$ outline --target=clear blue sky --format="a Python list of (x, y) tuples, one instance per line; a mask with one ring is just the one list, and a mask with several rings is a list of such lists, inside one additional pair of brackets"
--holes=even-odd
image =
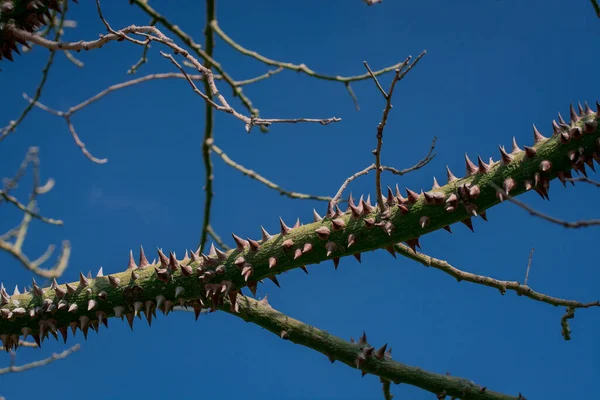
[[(359, 0), (285, 2), (217, 0), (219, 25), (243, 45), (275, 59), (300, 63), (327, 74), (353, 75), (364, 73), (363, 59), (376, 70), (427, 49), (428, 54), (398, 87), (384, 142), (383, 163), (406, 168), (424, 155), (434, 134), (438, 137), (437, 158), (424, 169), (403, 178), (384, 176), (385, 184), (429, 189), (433, 176), (444, 181), (446, 163), (458, 174), (464, 173), (463, 153), (498, 159), (497, 144), (509, 145), (514, 135), (521, 144), (532, 144), (531, 123), (547, 134), (558, 111), (567, 115), (569, 102), (597, 100), (599, 83), (597, 41), (600, 25), (588, 1), (391, 1), (369, 8)], [(269, 282), (259, 288), (276, 309), (347, 339), (366, 330), (372, 345), (391, 344), (395, 360), (432, 371), (466, 377), (488, 388), (534, 399), (590, 398), (598, 391), (600, 310), (580, 310), (572, 322), (572, 341), (562, 340), (559, 319), (565, 310), (492, 289), (456, 281), (445, 274), (383, 252), (364, 254), (362, 266), (353, 259), (343, 259), (337, 272), (329, 262), (309, 267), (309, 276), (298, 270), (281, 276), (282, 290)], [(48, 244), (70, 239), (74, 250), (65, 279), (74, 280), (80, 270), (115, 272), (125, 268), (129, 249), (162, 247), (180, 253), (198, 243), (204, 196), (204, 172), (200, 151), (205, 103), (182, 81), (149, 82), (107, 97), (73, 117), (80, 136), (96, 156), (109, 158), (107, 165), (93, 165), (79, 152), (61, 119), (37, 110), (0, 147), (0, 176), (11, 176), (30, 145), (40, 146), (43, 176), (57, 180), (55, 189), (40, 200), (44, 214), (67, 222), (61, 229), (34, 222), (25, 250), (34, 258)], [(175, 313), (154, 322), (152, 328), (137, 320), (134, 334), (123, 321), (110, 320), (110, 329), (91, 334), (78, 353), (53, 365), (23, 373), (0, 376), (0, 394), (11, 400), (26, 398), (61, 399), (84, 396), (87, 400), (136, 398), (353, 399), (382, 399), (379, 380), (339, 363), (330, 364), (324, 355), (285, 341), (227, 314), (213, 313), (196, 322), (190, 313)], [(370, 80), (352, 85), (362, 107), (358, 113), (342, 84), (319, 81), (288, 71), (244, 90), (265, 117), (342, 117), (340, 124), (274, 126), (268, 135), (245, 134), (242, 123), (228, 115), (216, 115), (215, 142), (235, 160), (291, 190), (332, 196), (346, 177), (372, 163), (376, 128), (384, 102)], [(599, 299), (598, 229), (567, 230), (533, 218), (509, 203), (489, 211), (489, 222), (475, 221), (475, 235), (462, 225), (454, 227), (454, 235), (439, 231), (421, 239), (423, 250), (460, 268), (502, 279), (523, 281), (530, 248), (536, 247), (529, 283), (533, 288), (554, 295), (588, 301)], [(312, 220), (312, 207), (324, 212), (324, 203), (288, 199), (241, 175), (215, 157), (215, 201), (211, 222), (222, 236), (260, 237), (259, 225), (276, 232), (280, 215), (289, 223)], [(53, 108), (66, 109), (110, 85), (131, 78), (125, 73), (140, 57), (141, 49), (129, 43), (110, 43), (102, 49), (79, 55), (86, 67), (80, 70), (59, 54), (41, 100)], [(17, 116), (26, 104), (20, 93), (33, 94), (48, 52), (39, 48), (12, 63), (2, 62), (1, 126)], [(566, 220), (598, 217), (598, 191), (582, 185), (566, 190), (555, 181), (547, 203), (531, 192), (520, 199)], [(202, 1), (162, 1), (150, 2), (201, 43), (205, 15)], [(247, 79), (266, 72), (268, 68), (237, 53), (217, 38), (215, 57), (236, 80)], [(66, 40), (92, 39), (104, 32), (91, 0), (70, 7), (79, 28), (68, 30)], [(125, 1), (104, 1), (105, 14), (114, 28), (147, 24), (150, 19)], [(9, 288), (30, 283), (31, 276), (6, 254), (0, 254), (3, 282)], [(154, 47), (138, 76), (175, 69)], [(20, 364), (63, 350), (63, 344), (49, 343), (40, 351), (24, 348), (17, 353)], [(433, 395), (405, 385), (392, 386), (396, 399), (430, 400)], [(370, 175), (352, 184), (354, 194), (373, 193), (374, 177)], [(0, 226), (4, 231), (17, 222), (20, 214), (3, 207)], [(26, 196), (28, 184), (14, 194)], [(229, 89), (221, 84), (223, 94), (231, 98)], [(70, 344), (83, 341), (80, 333)]]

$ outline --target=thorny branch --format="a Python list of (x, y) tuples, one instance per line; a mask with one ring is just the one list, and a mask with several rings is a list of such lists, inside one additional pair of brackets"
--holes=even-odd
[(357, 343), (348, 342), (340, 338), (281, 313), (270, 306), (266, 298), (260, 301), (244, 296), (237, 296), (238, 312), (232, 311), (229, 303), (221, 309), (244, 320), (256, 324), (273, 333), (278, 337), (315, 350), (327, 356), (331, 362), (339, 361), (351, 367), (361, 370), (362, 374), (371, 374), (388, 380), (397, 384), (402, 383), (413, 385), (435, 394), (445, 391), (447, 395), (478, 400), (517, 400), (518, 396), (511, 396), (489, 390), (466, 379), (429, 372), (419, 368), (406, 365), (391, 359), (391, 351), (386, 344), (377, 349), (369, 344), (365, 333)]

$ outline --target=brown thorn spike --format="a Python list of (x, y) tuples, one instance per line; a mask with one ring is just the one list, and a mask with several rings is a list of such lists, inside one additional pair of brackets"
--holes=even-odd
[(356, 241), (356, 235), (354, 234), (350, 234), (348, 237), (348, 243), (347, 247), (350, 248)]
[(294, 260), (295, 260), (301, 257), (303, 253), (302, 250), (303, 249), (297, 248), (294, 253)]
[(457, 180), (457, 177), (453, 174), (448, 166), (446, 166), (447, 172), (447, 178), (449, 184), (451, 182)]
[(570, 112), (571, 124), (573, 124), (577, 123), (580, 119), (580, 118), (574, 108), (572, 102), (570, 105)]
[(452, 234), (452, 231), (449, 225), (442, 228)]
[(560, 113), (558, 113), (558, 116), (559, 124), (563, 126), (568, 126)]
[[(301, 223), (299, 218), (297, 218), (297, 220), (292, 229), (298, 228), (298, 227), (302, 226), (302, 223)], [(339, 206), (338, 209), (339, 211)], [(337, 208), (337, 205), (336, 206)]]
[(416, 238), (410, 239), (405, 242), (413, 251), (415, 254), (416, 252), (416, 248), (417, 246), (420, 250), (421, 248), (419, 241), (419, 239), (418, 237)]
[(536, 155), (537, 151), (534, 147), (524, 146), (525, 152), (527, 157), (533, 157)]
[(466, 152), (465, 154), (466, 172), (466, 176), (470, 176), (475, 174), (478, 172), (478, 168), (477, 167), (469, 158)]
[(263, 243), (269, 240), (272, 236), (267, 232), (263, 226), (261, 226), (261, 230), (262, 238)]
[(98, 306), (98, 302), (96, 300), (92, 299), (91, 299), (88, 301), (88, 305), (87, 310), (90, 311), (96, 309)]
[(394, 246), (389, 246), (384, 248), (395, 258), (397, 258), (396, 255), (396, 253), (393, 247)]
[(260, 246), (260, 243), (257, 241), (249, 238), (247, 239), (250, 247), (250, 251), (251, 251), (255, 252), (259, 250)]
[(178, 270), (179, 265), (174, 253), (172, 252), (170, 252), (169, 257), (169, 261), (168, 268), (172, 271), (174, 271)]
[(142, 246), (140, 246), (140, 251), (139, 264), (138, 268), (141, 269), (143, 269), (149, 266), (149, 263), (147, 259)]
[(579, 116), (583, 116), (584, 114), (584, 110), (580, 102), (578, 102), (578, 114)]
[(479, 155), (478, 158), (478, 171), (480, 174), (484, 174), (488, 172), (490, 168), (490, 165), (485, 163)]
[(334, 264), (334, 268), (336, 271), (339, 265), (340, 258), (339, 257), (335, 257), (332, 259)]
[(430, 222), (430, 218), (427, 216), (422, 216), (419, 221), (419, 224), (422, 229), (423, 229), (427, 226), (428, 226)]
[(412, 204), (413, 203), (414, 203), (418, 200), (419, 196), (420, 195), (413, 191), (408, 188), (406, 188), (406, 190), (408, 197), (408, 202)]
[(561, 130), (561, 129), (558, 124), (557, 124), (555, 120), (553, 120), (552, 123), (553, 132), (553, 136), (556, 135), (560, 134)]
[(306, 270), (306, 266), (303, 265), (298, 268), (302, 269), (308, 276), (309, 273), (307, 269)]
[(345, 228), (345, 222), (343, 219), (339, 218), (332, 220), (332, 227), (334, 231), (336, 231), (341, 230)]
[(277, 287), (281, 288), (281, 287), (276, 276), (274, 275), (268, 277)]
[(132, 250), (130, 250), (129, 259), (128, 268), (126, 269), (137, 269), (138, 267), (136, 264), (134, 259)]
[(83, 288), (89, 286), (89, 282), (87, 278), (84, 276), (82, 272), (80, 272), (79, 286)]
[(433, 177), (433, 182), (432, 189), (439, 189), (440, 187), (440, 186), (435, 177)]
[(569, 134), (572, 139), (579, 139), (583, 134), (583, 133), (580, 127), (576, 126), (574, 127), (569, 129)]
[(550, 171), (552, 165), (550, 161), (546, 160), (543, 160), (540, 164), (540, 169), (542, 172), (546, 172)]
[(534, 143), (536, 144), (546, 139), (538, 130), (535, 125), (534, 123), (533, 125)]
[(315, 230), (320, 240), (327, 240), (330, 234), (330, 232), (329, 228), (323, 226)]
[(327, 253), (326, 252), (327, 257), (330, 257), (333, 252), (337, 249), (337, 244), (333, 242), (327, 242), (325, 246)]
[(380, 348), (374, 352), (374, 355), (377, 359), (382, 360), (383, 360), (385, 356), (385, 352), (387, 347), (387, 343)]
[(461, 222), (467, 226), (472, 232), (474, 232), (474, 228), (473, 227), (471, 218), (470, 217), (468, 218), (461, 221)]
[(291, 228), (287, 226), (281, 217), (280, 218), (280, 222), (281, 234), (284, 235), (285, 235), (290, 232)]
[(277, 264), (277, 259), (274, 257), (270, 257), (269, 260), (269, 269), (274, 268)]
[(358, 262), (361, 263), (361, 253), (357, 253), (353, 254), (353, 255)]
[(509, 177), (504, 180), (503, 187), (506, 194), (509, 194), (512, 189), (516, 186), (515, 181), (511, 178)]
[(598, 124), (599, 123), (595, 120), (591, 121), (588, 121), (584, 122), (584, 133), (589, 134), (594, 133), (597, 128)]
[(249, 243), (245, 240), (241, 238), (233, 233), (232, 232), (232, 236), (236, 244), (237, 249), (241, 251), (242, 251), (247, 247), (249, 246)]
[(169, 263), (169, 259), (166, 256), (162, 251), (162, 250), (157, 247), (157, 250), (159, 258), (161, 265), (162, 268), (167, 268)]
[(512, 154), (520, 152), (521, 150), (518, 145), (515, 137), (513, 137), (512, 146)]
[(503, 165), (507, 165), (511, 163), (509, 162), (512, 162), (514, 158), (513, 156), (507, 153), (503, 146), (499, 146), (499, 149), (501, 154), (501, 158)]

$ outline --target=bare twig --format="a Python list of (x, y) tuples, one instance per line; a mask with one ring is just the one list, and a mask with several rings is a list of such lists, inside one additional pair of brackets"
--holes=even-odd
[(206, 228), (208, 235), (209, 235), (213, 238), (216, 243), (225, 251), (227, 251), (231, 249), (222, 239), (214, 230), (212, 226), (210, 225)]
[(43, 222), (54, 225), (63, 225), (63, 221), (45, 217), (34, 211), (28, 208), (20, 202), (14, 197), (5, 193), (4, 191), (0, 191), (0, 197), (4, 199), (8, 202), (14, 205), (22, 211), (29, 214), (34, 218), (38, 219)]
[[(38, 348), (38, 346), (35, 342), (31, 342), (22, 340), (19, 340), (18, 344), (18, 348), (19, 347)], [(6, 350), (4, 346), (0, 346), (0, 351), (4, 351)]]
[[(18, 125), (22, 122), (33, 107), (33, 103), (30, 103), (16, 120), (8, 122), (10, 123), (0, 131), (0, 142), (10, 134), (15, 131)], [(47, 79), (50, 68), (52, 66), (56, 52), (51, 51), (47, 61), (42, 71), (42, 77), (36, 89), (34, 96), (34, 101), (36, 101), (40, 98)], [(62, 29), (68, 10), (68, 2), (64, 2), (63, 9), (57, 28), (56, 26), (54, 41), (57, 42), (60, 38), (62, 34)], [(49, 23), (47, 27), (47, 33), (53, 25), (53, 24)]]
[(502, 194), (504, 198), (515, 204), (520, 207), (529, 212), (530, 215), (538, 217), (552, 223), (560, 225), (566, 228), (578, 228), (594, 226), (600, 225), (600, 219), (593, 219), (577, 221), (572, 222), (559, 219), (540, 212), (536, 210), (530, 206), (516, 199), (509, 195), (502, 189), (498, 186), (492, 182), (491, 184), (496, 190)]
[(80, 349), (80, 345), (76, 344), (70, 348), (60, 353), (54, 353), (49, 357), (45, 359), (33, 362), (19, 366), (12, 365), (8, 367), (0, 369), (0, 375), (11, 373), (21, 372), (29, 370), (35, 368), (44, 366), (49, 364), (55, 361), (63, 359), (67, 357)]
[(562, 316), (561, 321), (561, 325), (562, 331), (561, 333), (564, 339), (567, 341), (571, 340), (571, 329), (568, 321), (569, 319), (573, 319), (575, 316), (575, 308), (571, 307), (567, 307), (565, 314)]
[(597, 16), (600, 18), (600, 7), (597, 1), (598, 0), (590, 0), (595, 11)]
[(384, 399), (385, 400), (392, 400), (394, 396), (392, 394), (390, 389), (391, 387), (391, 381), (387, 379), (383, 378), (379, 378), (382, 384), (382, 388)]
[(243, 174), (262, 183), (266, 186), (278, 192), (282, 195), (292, 198), (326, 201), (332, 200), (332, 197), (323, 196), (319, 196), (289, 191), (282, 188), (278, 185), (268, 180), (259, 174), (252, 170), (248, 169), (234, 161), (217, 146), (212, 141), (210, 144), (211, 150), (221, 157), (224, 162), (233, 168), (239, 171)]
[[(401, 176), (421, 168), (428, 164), (435, 156), (434, 150), (437, 138), (435, 136), (428, 152), (424, 158), (419, 161), (414, 165), (408, 168), (401, 170), (392, 167), (386, 166), (381, 166), (381, 171), (388, 171), (396, 175), (400, 175)], [(372, 170), (376, 168), (376, 164), (371, 164), (371, 165), (362, 170), (357, 172), (345, 180), (331, 201), (333, 205), (334, 204), (338, 203), (349, 183), (360, 176), (367, 174)]]
[(532, 257), (534, 252), (534, 248), (532, 247), (529, 257), (524, 283), (525, 287), (527, 285), (529, 274), (530, 269), (532, 261)]
[(600, 301), (584, 303), (574, 300), (563, 299), (554, 297), (541, 293), (535, 291), (529, 287), (516, 281), (504, 281), (485, 276), (475, 274), (460, 270), (454, 267), (445, 261), (433, 258), (422, 253), (416, 253), (409, 247), (400, 243), (395, 246), (396, 251), (401, 254), (422, 264), (427, 267), (433, 267), (446, 273), (456, 278), (459, 282), (464, 280), (473, 283), (498, 289), (503, 295), (509, 290), (514, 291), (520, 296), (524, 296), (534, 300), (549, 304), (556, 306), (565, 306), (575, 308), (581, 308), (600, 307)]
[(584, 182), (597, 187), (600, 187), (600, 182), (592, 180), (586, 177), (579, 177), (575, 178), (566, 178), (565, 181), (576, 182)]
[(380, 208), (384, 211), (386, 206), (383, 200), (381, 185), (381, 174), (382, 170), (381, 159), (381, 152), (383, 140), (383, 132), (385, 128), (390, 110), (391, 110), (392, 106), (391, 102), (395, 86), (418, 62), (426, 53), (424, 50), (415, 60), (413, 64), (409, 66), (409, 63), (412, 57), (407, 57), (404, 62), (400, 63), (400, 67), (396, 68), (394, 77), (387, 92), (383, 89), (376, 76), (371, 69), (366, 61), (364, 63), (369, 75), (373, 80), (386, 101), (386, 103), (381, 120), (378, 125), (376, 137), (377, 139), (377, 144), (376, 149), (372, 152), (375, 156), (376, 176), (375, 180), (377, 201)]

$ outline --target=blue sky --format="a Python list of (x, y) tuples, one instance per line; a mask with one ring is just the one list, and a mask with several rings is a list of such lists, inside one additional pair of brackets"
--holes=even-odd
[[(364, 73), (364, 59), (376, 70), (427, 49), (427, 55), (398, 87), (384, 139), (383, 163), (403, 168), (423, 157), (433, 136), (438, 136), (437, 156), (426, 168), (401, 178), (384, 175), (384, 184), (429, 189), (433, 176), (444, 181), (446, 163), (458, 175), (464, 172), (463, 154), (498, 158), (497, 144), (509, 145), (514, 135), (521, 144), (530, 144), (532, 122), (547, 134), (558, 111), (567, 115), (569, 102), (596, 101), (600, 78), (594, 67), (599, 60), (595, 44), (600, 24), (588, 1), (462, 1), (392, 2), (368, 7), (359, 0), (284, 2), (217, 1), (219, 26), (241, 44), (274, 59), (304, 64), (325, 74), (354, 75)], [(598, 390), (600, 310), (579, 310), (572, 322), (572, 341), (564, 341), (559, 331), (563, 309), (467, 283), (459, 283), (446, 274), (382, 252), (364, 254), (362, 264), (345, 258), (337, 272), (329, 262), (309, 267), (310, 275), (294, 270), (281, 277), (282, 290), (269, 282), (259, 288), (259, 296), (269, 295), (270, 303), (282, 312), (344, 338), (359, 336), (365, 329), (372, 345), (390, 344), (396, 360), (428, 370), (465, 377), (491, 389), (534, 399), (587, 398)], [(162, 247), (180, 253), (198, 243), (204, 198), (204, 172), (200, 151), (205, 105), (182, 80), (153, 81), (112, 94), (78, 113), (73, 120), (83, 141), (96, 156), (110, 159), (106, 165), (91, 164), (74, 144), (62, 119), (35, 109), (13, 135), (0, 144), (0, 176), (12, 176), (29, 146), (40, 146), (43, 176), (56, 179), (56, 188), (39, 202), (44, 214), (67, 222), (60, 228), (33, 223), (25, 248), (32, 258), (64, 239), (72, 241), (73, 253), (65, 280), (74, 280), (80, 270), (114, 272), (125, 268), (129, 249)], [(195, 322), (192, 314), (176, 313), (158, 319), (151, 328), (139, 322), (132, 334), (127, 324), (117, 320), (82, 342), (82, 349), (67, 359), (41, 369), (0, 376), (0, 394), (9, 400), (25, 398), (61, 399), (84, 395), (88, 400), (133, 398), (364, 399), (382, 399), (379, 380), (343, 365), (329, 363), (324, 355), (282, 340), (268, 332), (226, 314), (214, 313)], [(341, 116), (342, 122), (327, 126), (298, 124), (273, 126), (269, 134), (246, 134), (242, 123), (228, 115), (216, 114), (215, 143), (238, 162), (291, 190), (332, 196), (346, 177), (372, 163), (376, 127), (385, 103), (370, 80), (352, 84), (362, 109), (357, 112), (344, 86), (287, 71), (243, 90), (267, 118)], [(530, 248), (536, 247), (528, 283), (535, 289), (553, 295), (587, 301), (598, 300), (598, 229), (567, 230), (532, 217), (506, 202), (488, 212), (489, 222), (475, 221), (475, 235), (463, 226), (455, 226), (453, 235), (439, 231), (420, 239), (424, 252), (466, 270), (508, 280), (523, 280)], [(276, 232), (280, 215), (288, 223), (312, 221), (312, 207), (324, 212), (325, 203), (285, 198), (225, 165), (215, 156), (213, 225), (219, 234), (260, 237), (260, 225)], [(112, 84), (131, 79), (125, 72), (138, 60), (142, 49), (127, 43), (110, 43), (101, 49), (78, 55), (86, 67), (80, 70), (59, 54), (41, 100), (52, 108), (67, 109)], [(20, 93), (33, 94), (48, 52), (37, 47), (13, 63), (2, 63), (1, 125), (16, 117), (26, 104)], [(520, 199), (565, 220), (598, 217), (598, 191), (582, 185), (566, 190), (555, 181), (547, 203), (531, 192)], [(152, 1), (152, 5), (201, 43), (205, 16), (202, 1)], [(239, 54), (217, 38), (214, 56), (236, 80), (248, 79), (272, 69)], [(70, 15), (80, 26), (68, 30), (66, 40), (92, 39), (105, 31), (91, 1), (72, 6)], [(126, 2), (103, 1), (105, 14), (114, 28), (148, 24), (149, 18)], [(28, 285), (32, 276), (6, 254), (0, 254), (4, 286)], [(138, 75), (175, 70), (154, 45)], [(48, 343), (42, 350), (20, 349), (16, 360), (22, 364), (65, 349), (62, 344)], [(404, 385), (392, 387), (396, 399), (431, 399), (430, 393)], [(370, 175), (352, 183), (353, 194), (373, 193), (374, 177)], [(3, 232), (18, 222), (19, 214), (4, 206), (0, 225)], [(222, 93), (243, 110), (223, 84)], [(25, 183), (15, 194), (25, 196), (29, 187)], [(386, 88), (392, 76), (381, 78)], [(71, 344), (83, 341), (80, 333)]]

